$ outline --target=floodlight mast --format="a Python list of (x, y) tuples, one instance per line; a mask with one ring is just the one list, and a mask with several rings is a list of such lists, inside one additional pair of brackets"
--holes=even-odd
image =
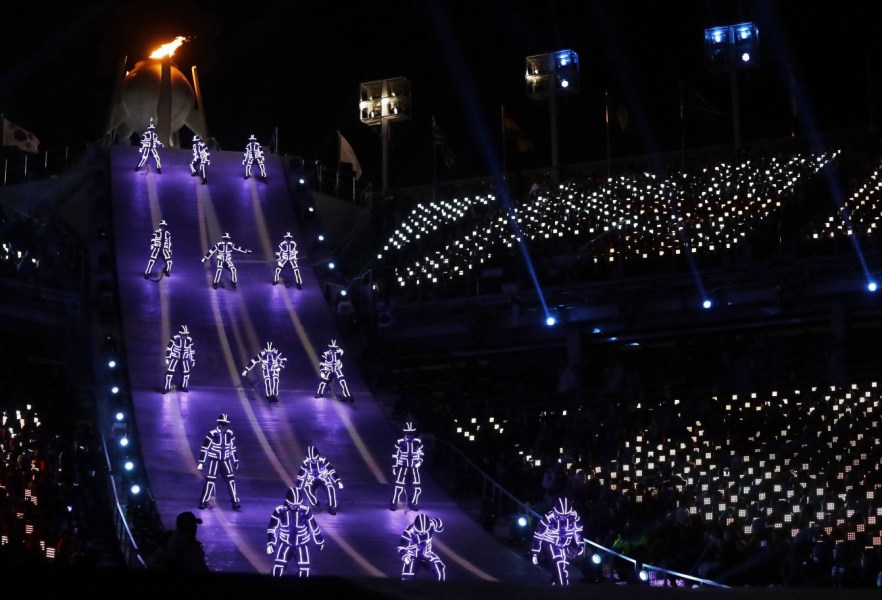
[(527, 96), (534, 100), (549, 99), (549, 105), (551, 148), (551, 176), (553, 184), (557, 185), (559, 178), (558, 142), (557, 129), (557, 96), (572, 95), (579, 92), (579, 59), (577, 53), (571, 50), (560, 50), (555, 52), (526, 57), (526, 68), (525, 79)]

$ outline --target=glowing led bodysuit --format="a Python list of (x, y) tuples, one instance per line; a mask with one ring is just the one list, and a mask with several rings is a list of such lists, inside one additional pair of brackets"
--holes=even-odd
[(419, 514), (414, 520), (403, 532), (398, 547), (398, 552), (403, 562), (401, 577), (403, 581), (410, 581), (414, 579), (417, 570), (421, 565), (434, 569), (438, 581), (445, 581), (446, 566), (432, 549), (432, 539), (434, 533), (443, 531), (443, 524), (441, 518), (430, 518), (423, 514)]
[(552, 580), (552, 585), (567, 586), (569, 582), (567, 568), (570, 560), (576, 556), (584, 553), (584, 547), (582, 535), (583, 528), (579, 516), (566, 498), (559, 498), (553, 510), (543, 515), (534, 532), (531, 550), (533, 563), (538, 565), (544, 547), (547, 547), (554, 569)]
[(195, 350), (193, 342), (186, 325), (182, 325), (180, 331), (171, 338), (166, 348), (166, 359), (167, 367), (163, 394), (170, 390), (173, 378), (179, 364), (181, 365), (183, 373), (181, 391), (188, 392), (188, 386), (191, 368), (195, 365)]
[(279, 384), (279, 378), (281, 370), (285, 368), (286, 359), (277, 348), (273, 347), (272, 342), (267, 342), (266, 347), (262, 349), (256, 356), (252, 358), (249, 364), (242, 372), (243, 377), (247, 375), (250, 370), (258, 364), (260, 364), (265, 387), (265, 392), (267, 399), (271, 402), (278, 402)]
[(231, 240), (229, 233), (224, 233), (221, 240), (216, 243), (215, 246), (208, 250), (202, 260), (203, 263), (214, 255), (216, 260), (216, 271), (213, 283), (213, 288), (217, 289), (223, 273), (224, 268), (229, 268), (231, 275), (232, 286), (235, 290), (238, 282), (237, 271), (232, 259), (233, 252), (245, 253), (251, 253), (251, 250), (240, 247), (234, 244)]
[(195, 176), (200, 174), (203, 184), (207, 183), (207, 173), (206, 168), (210, 163), (210, 154), (207, 145), (202, 141), (198, 135), (194, 135), (192, 142), (192, 157), (190, 165), (191, 175)]
[(303, 501), (299, 490), (292, 487), (287, 492), (284, 503), (276, 507), (271, 515), (267, 530), (268, 538), (266, 551), (268, 555), (275, 554), (272, 576), (281, 577), (289, 561), (292, 547), (297, 549), (298, 577), (308, 577), (310, 572), (310, 560), (308, 543), (313, 542), (322, 550), (324, 546), (324, 539), (320, 529), (314, 518), (311, 507)]
[(321, 380), (314, 398), (321, 398), (330, 384), (337, 380), (342, 390), (345, 400), (351, 403), (353, 400), (344, 377), (343, 370), (342, 356), (344, 351), (336, 345), (336, 340), (332, 340), (327, 349), (322, 354), (322, 359), (319, 364)]
[(395, 485), (390, 510), (395, 511), (402, 495), (407, 494), (409, 508), (417, 511), (421, 489), (420, 468), (423, 462), (424, 456), (422, 440), (414, 435), (416, 430), (412, 422), (407, 422), (404, 428), (404, 436), (396, 441), (393, 457), (393, 474), (395, 478)]
[(322, 456), (314, 445), (310, 445), (307, 449), (306, 458), (302, 461), (295, 486), (304, 493), (311, 506), (316, 506), (318, 501), (313, 488), (317, 479), (323, 484), (327, 492), (329, 513), (333, 515), (337, 512), (337, 504), (336, 489), (343, 489), (343, 484), (333, 467), (326, 457)]
[(201, 471), (205, 471), (206, 478), (203, 487), (199, 505), (199, 509), (205, 509), (216, 492), (216, 482), (218, 466), (222, 463), (224, 470), (223, 475), (227, 482), (233, 510), (241, 510), (240, 500), (237, 494), (235, 480), (233, 471), (239, 467), (239, 461), (236, 446), (234, 432), (229, 428), (230, 422), (228, 414), (220, 414), (217, 419), (217, 427), (208, 432), (203, 441), (200, 452), (197, 468)]
[(298, 251), (296, 242), (294, 241), (290, 232), (287, 232), (279, 245), (279, 249), (275, 253), (277, 260), (277, 265), (275, 269), (273, 284), (275, 285), (279, 283), (281, 272), (287, 265), (292, 268), (297, 288), (302, 290), (302, 281), (300, 271), (298, 265)]
[(161, 220), (158, 227), (154, 232), (151, 240), (150, 251), (150, 257), (144, 275), (145, 280), (149, 278), (156, 261), (161, 255), (164, 262), (163, 274), (169, 277), (172, 264), (172, 248), (171, 235), (167, 228), (167, 224), (165, 220)]
[(256, 161), (259, 167), (261, 173), (261, 177), (265, 179), (266, 175), (263, 150), (253, 134), (251, 135), (245, 149), (244, 158), (242, 162), (245, 166), (245, 180), (251, 176), (252, 164)]
[(143, 134), (140, 142), (140, 146), (139, 150), (141, 155), (140, 161), (134, 170), (137, 171), (145, 164), (151, 155), (154, 159), (157, 172), (161, 174), (161, 163), (158, 151), (163, 145), (156, 132), (151, 118), (148, 128)]

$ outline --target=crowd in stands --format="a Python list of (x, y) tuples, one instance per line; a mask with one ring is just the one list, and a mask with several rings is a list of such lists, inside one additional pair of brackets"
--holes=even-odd
[[(763, 335), (739, 334), (708, 348), (685, 355), (681, 346), (614, 373), (615, 365), (574, 400), (561, 401), (554, 377), (495, 372), (487, 379), (498, 382), (476, 393), (474, 373), (452, 378), (447, 388), (400, 408), (431, 428), (431, 435), (458, 441), (475, 462), (505, 488), (541, 513), (563, 494), (573, 500), (584, 520), (586, 538), (644, 563), (732, 586), (871, 587), (882, 585), (882, 446), (878, 433), (882, 400), (879, 385), (867, 379), (848, 381), (840, 339), (795, 337), (782, 342)], [(773, 154), (663, 176), (644, 171), (612, 179), (588, 178), (545, 191), (538, 186), (509, 206), (490, 192), (419, 204), (403, 212), (376, 259), (395, 274), (385, 284), (389, 296), (401, 301), (462, 295), (462, 281), (488, 267), (509, 269), (522, 260), (516, 242), (524, 239), (534, 258), (577, 256), (585, 279), (601, 280), (626, 272), (633, 275), (661, 269), (690, 255), (699, 267), (745, 265), (769, 248), (774, 256), (821, 255), (837, 248), (824, 241), (856, 238), (868, 248), (878, 246), (878, 223), (881, 215), (878, 149), (872, 155), (843, 157), (841, 152)], [(609, 555), (598, 568), (584, 562), (585, 578), (629, 579), (633, 567)], [(528, 380), (538, 381), (538, 388), (527, 395)], [(557, 400), (537, 403), (536, 395)], [(871, 166), (859, 174), (856, 163)]]
[(107, 548), (95, 526), (106, 518), (108, 505), (104, 497), (105, 480), (99, 459), (100, 446), (88, 422), (59, 419), (57, 413), (47, 421), (41, 420), (41, 413), (33, 404), (9, 402), (1, 415), (0, 441), (3, 445), (0, 478), (0, 551), (3, 564), (24, 566), (47, 565), (70, 567), (106, 566)]
[(389, 277), (384, 286), (390, 296), (405, 297), (421, 294), (460, 292), (463, 283), (490, 268), (505, 268), (513, 278), (522, 257), (521, 242), (540, 264), (553, 265), (555, 261), (570, 265), (568, 272), (582, 280), (609, 277), (615, 264), (630, 259), (629, 274), (652, 272), (688, 256), (703, 266), (713, 266), (743, 255), (742, 248), (761, 233), (779, 235), (780, 220), (793, 210), (807, 212), (805, 193), (801, 192), (819, 171), (838, 159), (839, 150), (819, 154), (792, 152), (787, 154), (747, 158), (664, 175), (651, 172), (631, 173), (603, 180), (592, 177), (565, 182), (544, 192), (532, 190), (526, 198), (514, 203), (508, 195), (480, 192), (469, 196), (416, 204), (396, 225), (377, 255), (377, 267), (384, 267)]

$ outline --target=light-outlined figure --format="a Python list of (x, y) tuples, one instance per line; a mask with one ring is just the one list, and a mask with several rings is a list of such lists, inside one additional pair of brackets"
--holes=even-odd
[(420, 469), (424, 460), (423, 444), (420, 438), (416, 436), (416, 429), (412, 422), (406, 422), (403, 431), (403, 437), (398, 439), (395, 444), (395, 452), (393, 456), (393, 474), (395, 478), (393, 495), (389, 509), (395, 512), (403, 494), (407, 497), (409, 509), (419, 510), (419, 500), (421, 493), (421, 486)]
[(166, 348), (166, 372), (163, 393), (167, 393), (171, 388), (176, 371), (180, 364), (182, 371), (182, 379), (180, 391), (188, 393), (188, 388), (191, 370), (195, 363), (195, 347), (187, 325), (182, 325), (178, 333), (171, 338)]
[(344, 396), (343, 400), (352, 403), (354, 402), (345, 379), (343, 372), (343, 363), (341, 358), (344, 353), (343, 349), (337, 346), (336, 340), (331, 340), (330, 344), (322, 354), (321, 360), (319, 364), (321, 380), (314, 398), (322, 398), (326, 392), (333, 386), (334, 382), (338, 383)]
[(245, 179), (250, 178), (252, 173), (252, 166), (254, 162), (257, 162), (261, 174), (261, 178), (266, 179), (265, 159), (262, 147), (253, 134), (250, 137), (245, 149), (244, 158), (241, 164), (245, 165)]
[(439, 518), (430, 518), (424, 514), (419, 514), (409, 526), (402, 533), (398, 547), (398, 552), (403, 562), (401, 575), (402, 581), (412, 581), (420, 567), (424, 566), (433, 570), (438, 581), (444, 581), (446, 577), (446, 566), (432, 548), (432, 542), (435, 532), (443, 532), (443, 521)]
[(142, 135), (139, 150), (141, 157), (139, 162), (135, 169), (137, 171), (146, 164), (148, 158), (152, 156), (154, 160), (157, 173), (161, 175), (161, 160), (159, 154), (158, 149), (164, 147), (158, 136), (152, 118), (147, 129)]
[(309, 576), (311, 564), (308, 543), (315, 543), (322, 551), (325, 542), (310, 505), (303, 501), (300, 491), (292, 486), (286, 493), (285, 501), (274, 509), (271, 515), (267, 530), (268, 537), (266, 551), (268, 555), (275, 554), (272, 576), (281, 578), (291, 557), (292, 548), (297, 550), (298, 577), (305, 578)]
[(202, 184), (207, 184), (207, 167), (210, 163), (210, 155), (207, 144), (197, 135), (194, 135), (192, 142), (192, 157), (190, 165), (191, 176), (201, 176)]
[[(281, 273), (286, 266), (290, 266), (293, 272), (294, 279), (298, 290), (302, 290), (302, 279), (298, 264), (298, 253), (297, 244), (294, 240), (290, 232), (287, 232), (279, 244), (278, 249), (275, 253), (277, 259), (277, 263), (274, 274), (273, 285), (277, 285), (280, 280)], [(291, 287), (287, 280), (285, 283), (286, 287)]]
[(156, 261), (161, 258), (164, 264), (162, 272), (167, 277), (171, 275), (172, 259), (172, 244), (171, 235), (167, 227), (167, 223), (164, 219), (159, 222), (157, 229), (153, 233), (150, 246), (150, 256), (144, 274), (144, 279), (149, 279)]
[(216, 262), (216, 271), (212, 286), (215, 290), (220, 284), (224, 269), (229, 269), (231, 276), (231, 282), (233, 289), (236, 289), (238, 283), (237, 270), (232, 259), (233, 252), (247, 254), (253, 251), (239, 246), (232, 242), (229, 233), (224, 233), (219, 241), (210, 249), (207, 252), (202, 259), (203, 263), (214, 255)]
[(307, 449), (306, 456), (302, 462), (297, 477), (295, 487), (302, 491), (313, 508), (319, 503), (313, 488), (317, 482), (323, 484), (326, 490), (330, 514), (336, 515), (338, 506), (336, 493), (337, 489), (343, 489), (343, 484), (329, 460), (319, 452), (315, 445), (310, 445)]
[(217, 418), (217, 426), (206, 435), (201, 446), (197, 468), (205, 473), (205, 478), (199, 504), (199, 509), (207, 508), (212, 497), (216, 495), (216, 480), (219, 466), (223, 464), (223, 476), (227, 482), (232, 508), (237, 511), (241, 509), (241, 503), (237, 493), (234, 471), (239, 469), (239, 463), (234, 432), (230, 427), (230, 420), (228, 414), (222, 413)]
[(272, 342), (268, 341), (265, 347), (258, 352), (251, 360), (249, 364), (242, 372), (243, 377), (247, 376), (248, 372), (257, 365), (261, 364), (261, 371), (264, 383), (267, 400), (272, 403), (278, 402), (280, 371), (284, 369), (287, 358), (283, 356), (279, 350), (273, 346)]
[(567, 498), (558, 498), (554, 508), (543, 515), (535, 529), (531, 548), (532, 560), (534, 564), (539, 565), (545, 550), (553, 572), (551, 581), (552, 585), (565, 587), (569, 585), (568, 566), (570, 561), (576, 557), (583, 554), (585, 550), (582, 535), (583, 528), (580, 517)]

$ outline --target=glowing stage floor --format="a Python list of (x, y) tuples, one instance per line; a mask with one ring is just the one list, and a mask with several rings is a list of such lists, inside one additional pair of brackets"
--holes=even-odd
[[(152, 168), (133, 171), (139, 157), (137, 147), (112, 147), (111, 169), (116, 262), (129, 378), (135, 407), (137, 432), (151, 488), (166, 528), (173, 530), (176, 514), (189, 509), (205, 520), (198, 530), (213, 572), (270, 574), (273, 558), (265, 553), (268, 518), (296, 477), (306, 446), (313, 443), (329, 458), (346, 486), (339, 493), (340, 512), (333, 517), (325, 509), (315, 515), (327, 542), (323, 551), (311, 546), (313, 576), (399, 578), (401, 565), (396, 549), (401, 533), (415, 515), (407, 510), (390, 511), (392, 450), (401, 428), (389, 422), (361, 378), (350, 354), (343, 355), (345, 375), (356, 402), (348, 405), (328, 397), (316, 400), (319, 356), (332, 339), (341, 340), (312, 266), (309, 245), (302, 242), (279, 156), (267, 155), (268, 180), (243, 179), (242, 152), (213, 152), (206, 186), (189, 173), (190, 150), (164, 149), (162, 175)], [(424, 480), (421, 512), (444, 519), (445, 531), (435, 537), (435, 550), (446, 564), (448, 581), (503, 581), (546, 586), (547, 575), (482, 530), (426, 476)], [(243, 510), (234, 513), (221, 477), (214, 507), (197, 509), (203, 478), (196, 466), (201, 442), (221, 412), (230, 414), (242, 467), (235, 473)], [(183, 323), (189, 327), (197, 354), (188, 392), (160, 393), (164, 381), (166, 344)], [(267, 403), (257, 368), (245, 380), (240, 372), (269, 340), (289, 359), (282, 374), (278, 404)], [(212, 290), (214, 260), (200, 260), (223, 233), (254, 253), (234, 255), (239, 281), (238, 290), (228, 286)], [(156, 281), (143, 279), (151, 236), (161, 218), (167, 220), (173, 246), (172, 275)], [(299, 245), (303, 289), (271, 285), (278, 243), (289, 230)], [(294, 560), (284, 576), (297, 576)], [(325, 503), (324, 489), (318, 490), (319, 501)], [(431, 573), (421, 572), (417, 579), (431, 578)]]

